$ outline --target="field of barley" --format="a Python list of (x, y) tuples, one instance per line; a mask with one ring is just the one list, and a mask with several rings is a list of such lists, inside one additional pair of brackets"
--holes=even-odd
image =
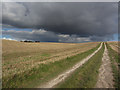
[[(106, 81), (110, 86), (108, 87), (118, 87), (117, 83), (118, 83), (117, 79), (115, 78), (119, 77), (115, 75), (117, 75), (118, 68), (117, 64), (119, 63), (118, 52), (116, 48), (120, 48), (118, 47), (117, 46), (117, 42), (104, 42), (106, 43), (98, 42), (77, 43), (61, 43), (41, 42), (37, 43), (29, 42), (23, 42), (8, 40), (2, 40), (2, 84), (3, 88), (95, 88), (93, 87), (99, 88), (99, 86), (102, 86), (102, 81), (98, 82), (99, 78), (101, 79), (103, 77), (99, 77), (100, 72), (99, 69), (100, 69), (102, 64), (103, 64), (102, 57), (105, 55), (103, 54), (107, 52), (109, 58), (110, 56), (110, 60), (111, 64), (109, 65), (108, 63), (108, 67), (112, 69), (111, 73), (110, 73), (113, 78), (111, 81)], [(116, 54), (115, 55), (111, 57), (112, 53)], [(115, 57), (113, 63), (113, 57)], [(111, 82), (111, 84), (110, 84), (107, 82)]]

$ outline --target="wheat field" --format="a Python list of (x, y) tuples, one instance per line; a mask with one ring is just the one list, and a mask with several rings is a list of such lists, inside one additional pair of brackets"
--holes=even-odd
[(99, 43), (99, 42), (80, 43), (48, 43), (44, 42), (36, 43), (30, 43), (14, 41), (6, 40), (2, 40), (2, 46), (3, 67), (3, 77), (13, 76), (14, 75), (18, 73), (22, 73), (28, 70), (38, 66), (39, 64), (44, 63), (44, 64), (47, 63), (56, 61), (64, 59), (68, 57), (70, 57), (76, 55), (76, 54), (84, 52), (92, 48), (96, 47)]

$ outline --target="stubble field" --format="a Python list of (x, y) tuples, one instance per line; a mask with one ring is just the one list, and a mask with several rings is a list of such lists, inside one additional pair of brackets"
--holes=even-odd
[[(68, 78), (59, 82), (61, 83), (54, 82), (55, 84), (54, 88), (55, 87), (60, 87), (58, 88), (65, 87), (70, 88), (71, 84), (73, 88), (78, 87), (79, 89), (79, 86), (83, 88), (87, 87), (90, 88), (94, 87), (97, 82), (99, 73), (99, 69), (102, 64), (102, 60), (104, 49), (104, 48), (107, 44), (107, 49), (109, 45), (110, 47), (108, 48), (112, 48), (112, 45), (116, 46), (116, 42), (114, 42), (114, 44), (110, 42), (106, 43), (97, 42), (77, 43), (49, 43), (45, 42), (35, 43), (30, 43), (14, 41), (6, 40), (2, 40), (2, 72), (3, 80), (2, 78), (3, 84), (3, 88), (31, 88), (36, 87), (40, 88), (47, 85), (47, 82), (49, 82), (53, 79), (58, 76), (62, 73), (64, 73), (78, 63), (81, 63), (83, 60), (85, 64), (75, 69), (75, 70), (72, 75), (71, 71), (70, 73), (69, 71), (70, 75), (62, 76), (60, 77), (64, 78), (62, 77)], [(85, 61), (84, 60), (84, 58), (88, 58), (91, 54), (92, 55), (89, 61)], [(79, 76), (78, 73), (82, 75), (81, 79), (76, 79), (80, 77)], [(93, 73), (90, 75), (86, 73), (88, 73)], [(79, 83), (81, 83), (81, 85), (77, 86)], [(99, 48), (101, 49), (97, 51), (98, 47)], [(93, 68), (97, 68), (94, 71)], [(86, 80), (87, 77), (90, 80)], [(65, 84), (69, 82), (69, 85)], [(69, 81), (74, 81), (70, 83)], [(96, 53), (95, 55), (92, 53)], [(66, 74), (61, 74), (64, 75)]]

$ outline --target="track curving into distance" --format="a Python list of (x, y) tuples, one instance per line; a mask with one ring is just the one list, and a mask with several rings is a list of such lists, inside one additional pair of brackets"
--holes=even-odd
[(56, 85), (64, 80), (66, 79), (64, 78), (66, 78), (78, 68), (80, 67), (85, 63), (93, 56), (102, 48), (103, 43), (101, 43), (100, 47), (95, 51), (91, 54), (79, 62), (71, 68), (63, 73), (59, 75), (55, 78), (44, 85), (42, 85), (36, 88), (52, 88)]

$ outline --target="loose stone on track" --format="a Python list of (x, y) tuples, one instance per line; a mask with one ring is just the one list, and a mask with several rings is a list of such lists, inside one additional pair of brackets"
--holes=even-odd
[(108, 51), (106, 45), (107, 44), (103, 44), (105, 45), (105, 49), (103, 54), (102, 63), (101, 68), (100, 66), (99, 73), (98, 80), (95, 87), (98, 88), (114, 88), (113, 85), (114, 84), (113, 79), (113, 75), (111, 66), (111, 62), (109, 56), (108, 55)]

